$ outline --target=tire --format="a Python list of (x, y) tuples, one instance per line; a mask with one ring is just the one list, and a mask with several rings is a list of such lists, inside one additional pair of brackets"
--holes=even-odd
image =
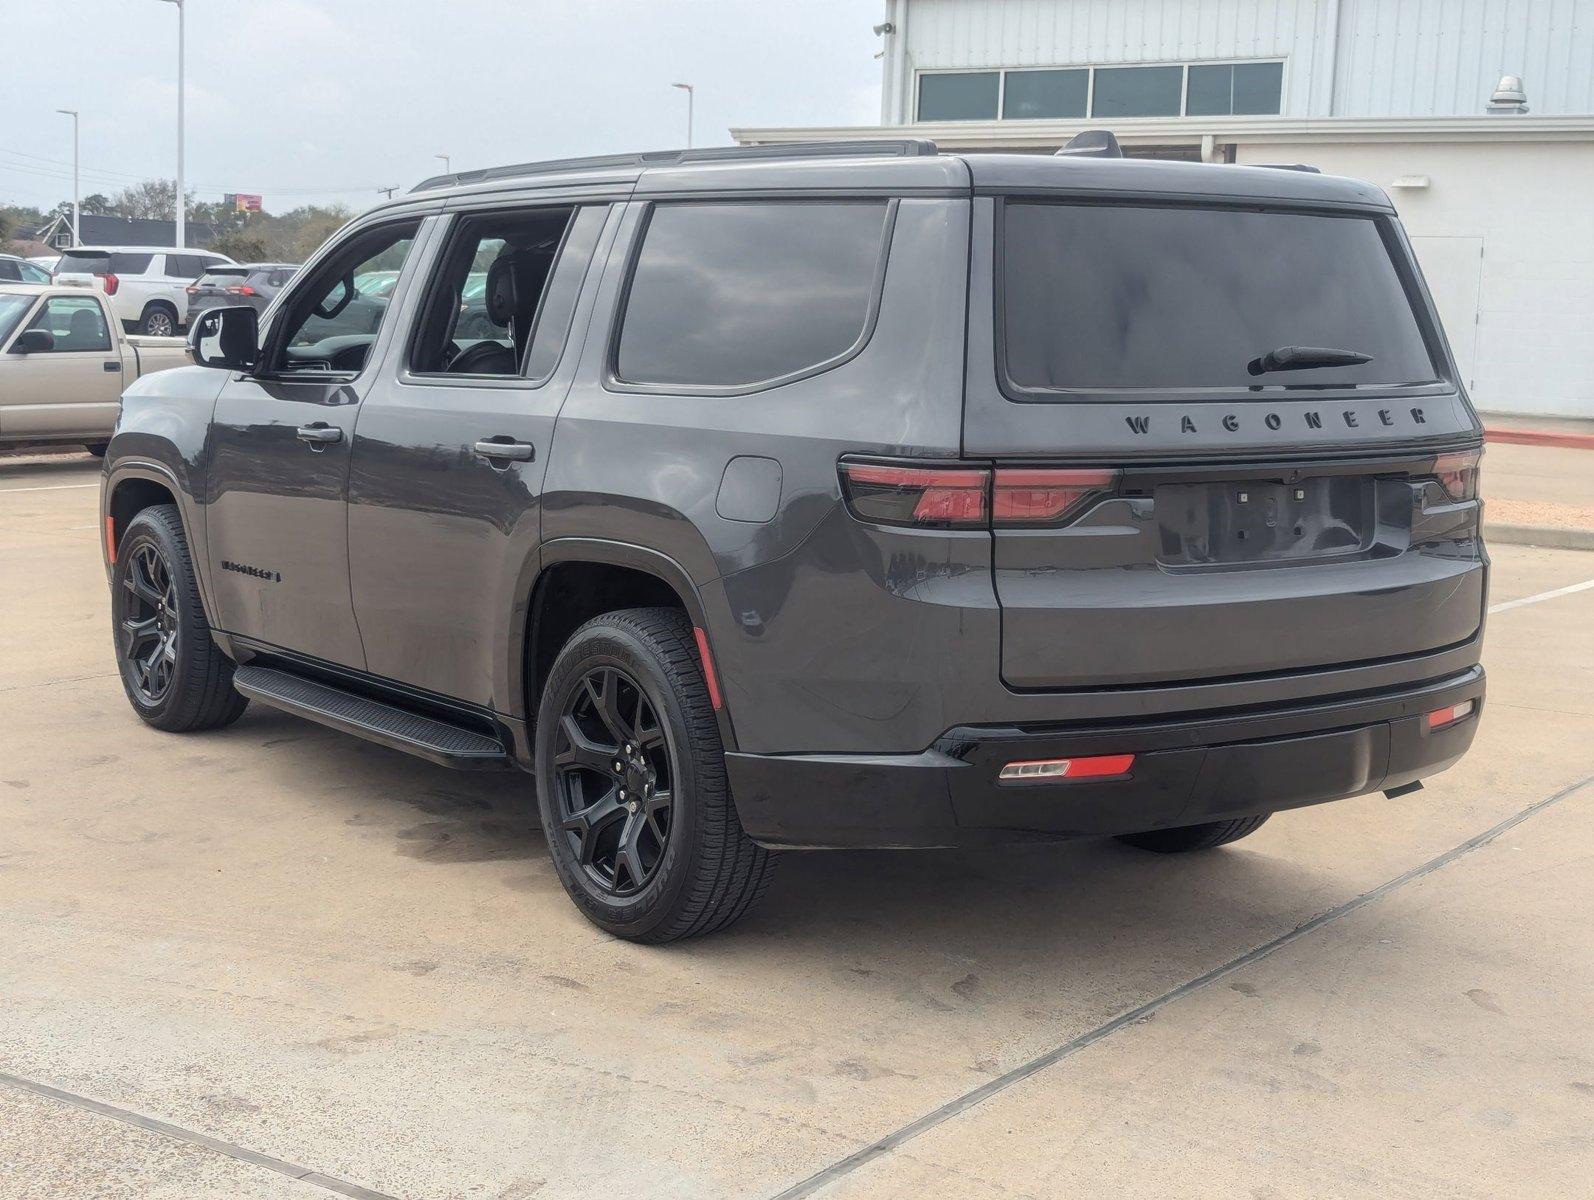
[(145, 307), (137, 326), (137, 333), (148, 336), (176, 336), (179, 326), (179, 319), (176, 310), (169, 305), (159, 302), (152, 302)]
[(103, 458), (108, 449), (108, 441), (92, 442), (84, 443), (84, 449), (92, 456), (98, 458)]
[(588, 919), (609, 933), (631, 941), (657, 944), (720, 930), (740, 918), (767, 889), (774, 857), (745, 834), (730, 794), (718, 724), (699, 665), (692, 624), (677, 609), (646, 608), (606, 613), (580, 626), (557, 655), (540, 700), (536, 736), (536, 774), (540, 813), (553, 863), (569, 896)]
[(224, 727), (239, 719), (249, 701), (232, 687), (234, 665), (215, 644), (205, 615), (177, 507), (168, 504), (143, 509), (129, 524), (117, 549), (112, 578), (113, 646), (124, 689), (135, 711), (148, 725), (170, 732), (186, 732)]
[(1141, 849), (1166, 854), (1212, 849), (1238, 840), (1252, 834), (1265, 823), (1271, 814), (1265, 813), (1246, 817), (1118, 836), (1118, 840)]

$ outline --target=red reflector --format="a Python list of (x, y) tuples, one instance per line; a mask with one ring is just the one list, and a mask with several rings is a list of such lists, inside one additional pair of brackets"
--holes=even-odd
[(1455, 705), (1430, 712), (1427, 716), (1427, 723), (1430, 730), (1444, 727), (1462, 720), (1473, 712), (1475, 706), (1473, 700), (1467, 700)]
[(999, 774), (999, 779), (1005, 781), (1071, 780), (1123, 776), (1128, 774), (1135, 758), (1133, 754), (1096, 756), (1039, 760), (1021, 760), (1007, 763)]
[(104, 530), (106, 551), (108, 562), (114, 566), (116, 559), (116, 542), (113, 516), (107, 514), (104, 519)]
[(1119, 472), (1109, 469), (1052, 469), (1000, 468), (995, 472), (993, 492), (993, 518), (996, 523), (1043, 523), (1057, 520), (1091, 493), (1112, 487), (1116, 482)]
[(713, 709), (717, 711), (722, 710), (722, 697), (704, 629), (694, 626), (694, 635), (707, 688)]

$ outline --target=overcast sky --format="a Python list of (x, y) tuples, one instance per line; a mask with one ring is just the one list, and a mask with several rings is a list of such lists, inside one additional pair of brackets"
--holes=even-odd
[[(204, 200), (232, 191), (261, 193), (272, 212), (311, 202), (340, 201), (357, 210), (375, 202), (378, 186), (409, 186), (443, 167), (432, 155), (447, 152), (455, 170), (562, 156), (681, 146), (685, 139), (686, 95), (669, 87), (675, 80), (695, 83), (697, 145), (727, 144), (729, 126), (875, 123), (880, 109), (880, 40), (871, 33), (885, 4), (863, 0), (187, 0), (187, 183)], [(113, 193), (137, 179), (175, 175), (177, 9), (161, 0), (0, 0), (5, 59), (0, 71), (0, 201), (47, 207), (71, 195), (71, 122), (57, 108), (81, 110), (82, 193)]]

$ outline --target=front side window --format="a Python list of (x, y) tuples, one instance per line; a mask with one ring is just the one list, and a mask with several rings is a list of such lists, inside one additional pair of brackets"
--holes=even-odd
[(297, 290), (283, 316), (280, 332), (274, 340), (278, 348), (272, 369), (286, 373), (332, 370), (354, 372), (362, 368), (387, 314), (392, 288), (391, 282), (380, 294), (372, 294), (359, 285), (377, 276), (397, 278), (419, 232), (418, 219), (369, 230), (348, 240)]
[[(1436, 380), (1435, 367), (1393, 259), (1375, 218), (1300, 212), (1262, 212), (1212, 207), (1126, 206), (1008, 201), (1003, 210), (1000, 298), (1005, 369), (1009, 385), (1023, 391), (1307, 387), (1420, 385)], [(1331, 348), (1369, 356), (1368, 361), (1253, 374), (1250, 364), (1283, 347)]]
[(411, 369), (419, 374), (519, 376), (552, 272), (552, 268), (572, 216), (570, 207), (463, 217), (440, 263), (412, 354)]
[(29, 325), (29, 329), (46, 329), (54, 335), (54, 352), (84, 352), (107, 351), (111, 349), (110, 336), (100, 305), (96, 300), (85, 297), (53, 297), (48, 299), (40, 312)]
[(918, 117), (919, 121), (960, 120), (991, 120), (997, 117), (1000, 86), (1000, 73), (995, 71), (981, 72), (952, 72), (924, 74), (919, 77)]
[(634, 266), (620, 329), (615, 367), (621, 381), (668, 387), (745, 388), (831, 364), (859, 345), (867, 329), (881, 266), (889, 209), (883, 201), (661, 203), (652, 210)]
[(23, 277), (19, 261), (0, 258), (0, 281), (21, 282)]
[(0, 345), (4, 344), (12, 331), (22, 319), (33, 304), (35, 296), (0, 292)]
[(36, 264), (23, 261), (17, 264), (23, 281), (44, 284), (51, 283), (51, 274)]

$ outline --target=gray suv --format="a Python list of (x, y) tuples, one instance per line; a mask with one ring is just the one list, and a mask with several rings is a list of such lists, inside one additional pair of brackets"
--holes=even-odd
[[(1399, 795), (1458, 760), (1473, 739), (1485, 692), (1479, 658), (1488, 578), (1476, 486), (1481, 434), (1400, 223), (1378, 187), (1300, 170), (1124, 160), (1100, 137), (1078, 155), (954, 155), (917, 141), (676, 152), (506, 167), (437, 178), (353, 221), (307, 264), (263, 317), (246, 307), (207, 311), (189, 334), (195, 363), (134, 385), (106, 459), (103, 510), (118, 662), (131, 705), (149, 724), (175, 732), (227, 725), (251, 699), (452, 767), (531, 772), (552, 861), (575, 904), (606, 931), (655, 943), (715, 930), (737, 919), (767, 886), (774, 848), (919, 847), (1113, 834), (1152, 852), (1205, 850), (1251, 833), (1274, 811), (1377, 791)], [(390, 301), (370, 330), (339, 321), (375, 272), (396, 272)]]

